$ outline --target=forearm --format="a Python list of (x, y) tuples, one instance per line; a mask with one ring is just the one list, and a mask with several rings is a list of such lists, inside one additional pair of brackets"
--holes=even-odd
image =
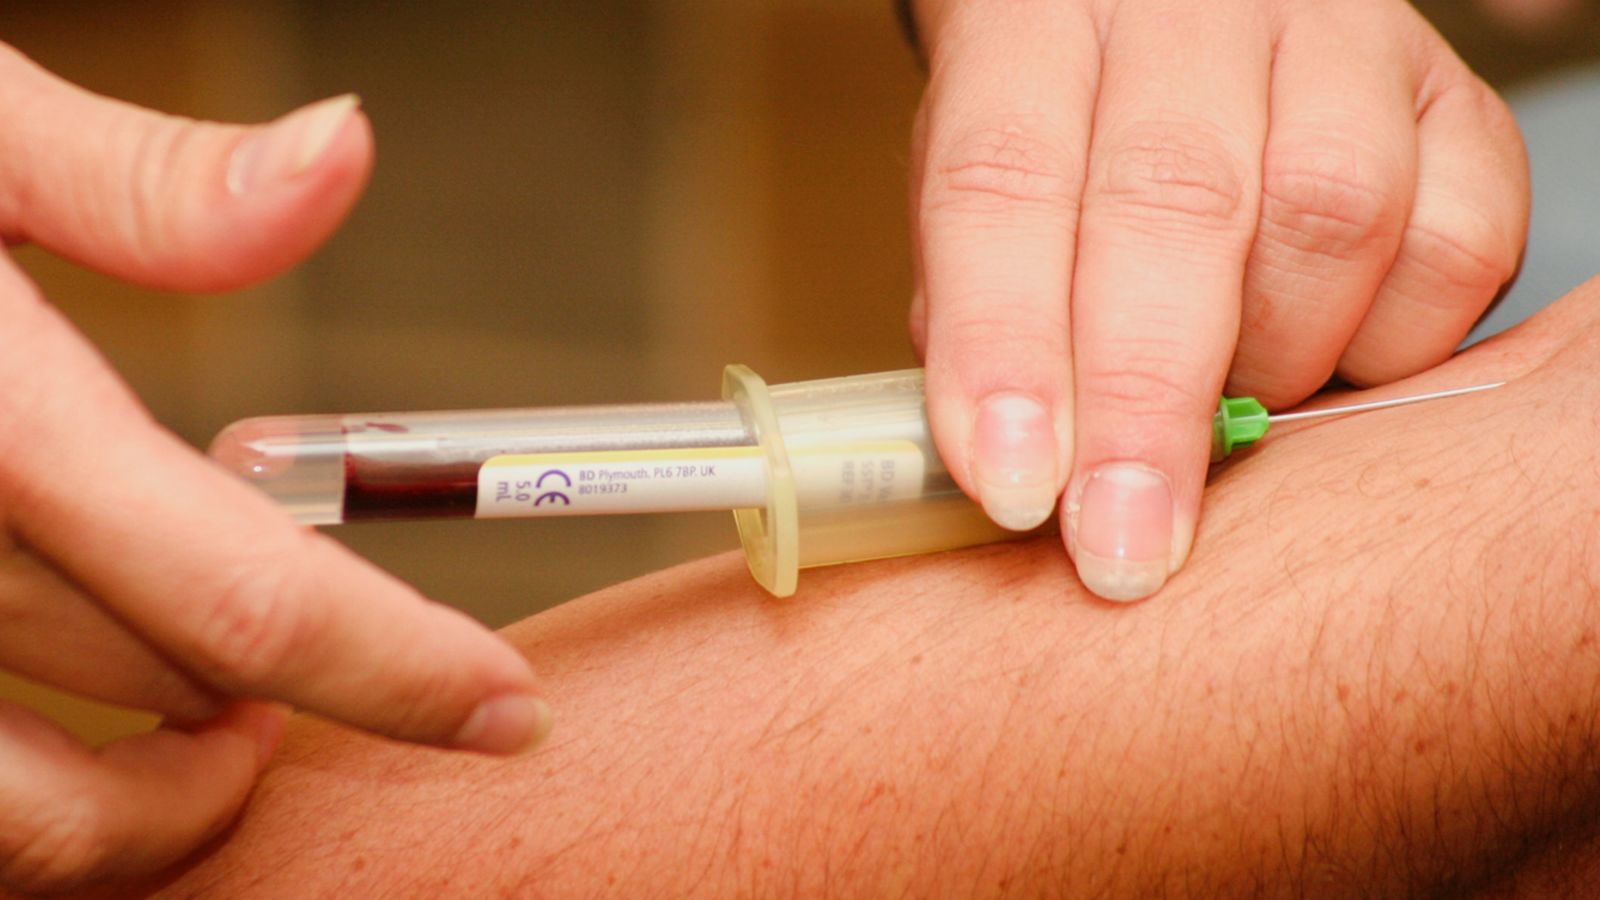
[[(1463, 886), (1521, 858), (1541, 837), (1562, 830), (1599, 796), (1593, 693), (1600, 676), (1596, 623), (1596, 377), (1568, 372), (1574, 361), (1600, 357), (1592, 340), (1503, 390), (1408, 417), (1353, 419), (1287, 436), (1215, 480), (1193, 562), (1157, 599), (1138, 606), (1111, 606), (1083, 595), (1051, 541), (810, 573), (797, 599), (776, 602), (756, 591), (730, 556), (699, 563), (593, 595), (509, 631), (536, 661), (560, 709), (556, 734), (540, 753), (510, 764), (395, 745), (303, 722), (235, 835), (178, 883), (184, 888), (269, 883), (360, 892), (439, 881), (473, 895), (514, 886), (560, 895), (1040, 893), (1407, 892), (1427, 886)], [(1524, 367), (1554, 340), (1497, 360), (1492, 349), (1424, 382), (1444, 386)], [(1528, 436), (1531, 402), (1563, 424), (1546, 442)]]

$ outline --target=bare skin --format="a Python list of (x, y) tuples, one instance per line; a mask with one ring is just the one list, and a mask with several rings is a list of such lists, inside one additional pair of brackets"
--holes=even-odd
[(566, 715), (537, 755), (499, 762), (391, 743), (310, 718), (297, 719), (236, 830), (161, 885), (161, 896), (515, 894), (561, 896), (1401, 896), (1576, 889), (1575, 867), (1600, 816), (1600, 719), (1600, 282), (1592, 283), (1515, 332), (1373, 397), (1510, 378), (1507, 388), (1412, 409), (1287, 430), (1213, 478), (1193, 562), (1151, 603), (1111, 605), (1086, 594), (1048, 540), (807, 573), (796, 599), (776, 602), (753, 588), (734, 556), (716, 557), (598, 593), (507, 629), (505, 636), (535, 659)]

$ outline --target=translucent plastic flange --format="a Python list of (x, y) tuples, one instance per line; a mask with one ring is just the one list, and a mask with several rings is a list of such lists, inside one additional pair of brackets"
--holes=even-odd
[(738, 410), (766, 458), (768, 494), (765, 507), (734, 511), (750, 570), (759, 583), (779, 597), (795, 592), (799, 569), (947, 550), (1024, 536), (998, 527), (960, 490), (936, 452), (927, 420), (922, 372), (916, 369), (767, 386), (752, 370), (738, 364), (725, 369), (723, 394)]
[(768, 493), (766, 507), (735, 510), (734, 515), (749, 568), (756, 581), (775, 596), (788, 598), (797, 590), (799, 563), (799, 521), (795, 481), (782, 434), (766, 383), (748, 367), (736, 364), (725, 367), (721, 396), (737, 405), (765, 455), (768, 478)]

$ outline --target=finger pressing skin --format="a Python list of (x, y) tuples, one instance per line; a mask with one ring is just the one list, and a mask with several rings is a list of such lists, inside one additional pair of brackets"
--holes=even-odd
[(1419, 77), (1385, 6), (1358, 4), (1302, 4), (1278, 36), (1271, 77), (1270, 131), (1264, 155), (1259, 223), (1247, 265), (1239, 337), (1226, 392), (1255, 397), (1273, 409), (1292, 405), (1318, 390), (1331, 375), (1397, 253), (1416, 187), (1416, 127), (1412, 97)]
[(0, 532), (0, 669), (73, 693), (109, 703), (150, 711), (192, 722), (215, 715), (220, 707), (216, 697), (159, 655), (50, 566), (31, 553), (13, 545)]
[(927, 314), (927, 406), (935, 439), (956, 480), (1002, 526), (1018, 530), (1035, 527), (1052, 513), (1066, 472), (1071, 444), (1071, 375), (1068, 294), (1092, 100), (1096, 86), (1098, 49), (1092, 23), (1074, 4), (1026, 3), (1027, 13), (996, 16), (987, 4), (948, 4), (930, 31), (931, 77), (923, 103), (924, 153), (916, 228)]
[(1110, 25), (1081, 225), (1073, 301), (1073, 351), (1076, 367), (1076, 458), (1063, 512), (1065, 537), (1085, 587), (1108, 599), (1133, 600), (1153, 594), (1186, 557), (1194, 530), (1209, 452), (1209, 424), (1235, 342), (1245, 262), (1257, 218), (1260, 162), (1266, 131), (1269, 30), (1248, 5), (1175, 2), (1120, 5)]
[(10, 47), (0, 44), (0, 181), (0, 234), (10, 240), (32, 240), (62, 255), (112, 275), (157, 288), (198, 291), (231, 289), (270, 276), (303, 259), (333, 231), (362, 191), (373, 161), (370, 129), (353, 96), (335, 98), (305, 108), (265, 127), (224, 126), (163, 115), (91, 94), (44, 71)]
[(281, 735), (284, 712), (267, 704), (241, 702), (213, 721), (186, 732), (166, 730), (125, 738), (92, 753), (43, 717), (15, 705), (0, 703), (0, 887), (29, 892), (61, 891), (97, 881), (152, 873), (184, 856), (232, 820)]
[(1530, 212), (1529, 172), (1525, 149), (1513, 117), (1499, 97), (1442, 47), (1419, 97), (1419, 171), (1416, 197), (1396, 260), (1340, 362), (1338, 372), (1353, 383), (1364, 385), (1385, 383), (1423, 371), (1448, 358), (1516, 270), (1526, 238)]
[(329, 539), (294, 525), (264, 496), (226, 474), (151, 422), (97, 357), (31, 289), (9, 264), (0, 266), (0, 321), (7, 322), (14, 348), (0, 360), (0, 418), (15, 427), (0, 437), (0, 500), (13, 532), (174, 662), (219, 691), (282, 700), (389, 736), (494, 752), (528, 749), (548, 729), (549, 710), (538, 700), (526, 661), (496, 636), (459, 613), (424, 600), (410, 588), (353, 556)]

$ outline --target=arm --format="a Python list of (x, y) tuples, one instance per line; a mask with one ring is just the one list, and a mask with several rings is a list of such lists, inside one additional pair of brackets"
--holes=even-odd
[(1214, 479), (1194, 560), (1152, 603), (1119, 607), (1085, 595), (1048, 540), (816, 572), (792, 602), (761, 596), (730, 555), (696, 563), (587, 597), (509, 629), (508, 637), (535, 659), (564, 715), (545, 750), (502, 762), (392, 744), (319, 722), (299, 720), (235, 833), (167, 886), (232, 896), (248, 885), (372, 895), (389, 886), (445, 885), (464, 894), (536, 889), (553, 895), (982, 894), (1165, 895), (1461, 892), (1513, 867), (1591, 817), (1600, 789), (1595, 693), (1600, 680), (1600, 440), (1600, 282), (1518, 330), (1395, 390), (1430, 389), (1513, 375), (1506, 389), (1395, 414), (1354, 417), (1286, 433)]

